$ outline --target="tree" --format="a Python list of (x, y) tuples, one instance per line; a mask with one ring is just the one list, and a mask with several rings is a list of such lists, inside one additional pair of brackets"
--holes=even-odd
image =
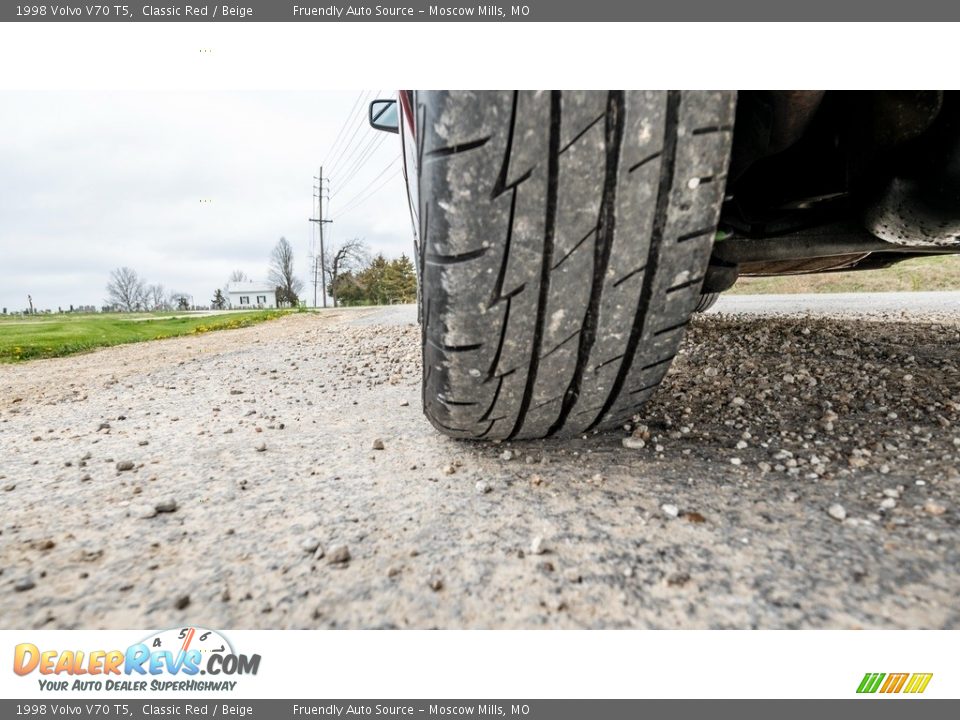
[(384, 280), (384, 289), (389, 303), (410, 303), (415, 302), (417, 294), (417, 282), (415, 270), (413, 264), (404, 253), (400, 257), (390, 262), (386, 269)]
[(335, 285), (331, 286), (331, 292), (341, 305), (351, 306), (367, 304), (366, 293), (366, 288), (360, 284), (359, 280), (352, 271), (347, 271), (340, 274), (336, 280)]
[(282, 236), (275, 246), (271, 254), (270, 265), (268, 277), (270, 282), (276, 287), (277, 300), (278, 304), (288, 304), (293, 307), (299, 304), (299, 295), (303, 287), (303, 282), (295, 275), (294, 264), (294, 255), (292, 245)]
[(161, 310), (168, 309), (170, 305), (166, 292), (162, 284), (151, 284), (145, 287), (144, 296), (144, 307), (154, 310)]
[(333, 300), (334, 307), (338, 306), (338, 280), (344, 273), (351, 272), (360, 268), (368, 261), (369, 252), (365, 241), (359, 238), (351, 238), (326, 249), (324, 263), (327, 279), (327, 286)]
[(214, 309), (221, 310), (225, 308), (226, 304), (226, 300), (223, 295), (222, 291), (218, 288), (215, 292), (211, 305)]
[(378, 254), (361, 269), (342, 272), (331, 287), (340, 304), (345, 305), (371, 305), (415, 302), (417, 295), (417, 280), (415, 268), (409, 257), (404, 254), (389, 262), (382, 254)]
[(243, 270), (236, 269), (231, 272), (222, 290), (223, 294), (229, 292), (230, 285), (236, 283), (242, 283), (251, 282), (249, 277)]
[(145, 305), (146, 292), (145, 281), (132, 269), (128, 267), (121, 267), (112, 271), (107, 287), (107, 303), (128, 312), (132, 312)]
[(388, 303), (388, 295), (386, 285), (388, 262), (382, 253), (378, 253), (358, 276), (358, 281), (365, 291), (365, 299), (368, 304), (382, 305)]
[(177, 292), (172, 292), (170, 295), (170, 302), (176, 309), (182, 311), (189, 310), (191, 305), (191, 297), (187, 293)]

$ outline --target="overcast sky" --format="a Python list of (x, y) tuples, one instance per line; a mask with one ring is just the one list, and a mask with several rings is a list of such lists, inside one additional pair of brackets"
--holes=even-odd
[[(372, 249), (391, 257), (412, 251), (411, 225), (398, 162), (378, 180), (373, 181), (400, 154), (399, 136), (368, 132), (365, 114), (358, 114), (336, 145), (346, 151), (328, 156), (336, 137), (361, 93), (357, 92), (238, 92), (182, 93), (0, 92), (0, 306), (12, 311), (26, 308), (29, 293), (38, 309), (103, 304), (109, 272), (125, 265), (169, 290), (190, 293), (197, 304), (207, 304), (233, 269), (242, 269), (254, 280), (266, 279), (270, 250), (281, 235), (294, 244), (298, 273), (307, 281), (309, 261), (313, 177), (324, 159), (333, 177), (327, 238), (364, 237)], [(365, 148), (372, 152), (349, 182), (347, 176)], [(351, 210), (357, 202), (382, 185), (382, 189)], [(312, 301), (312, 287), (303, 292)]]

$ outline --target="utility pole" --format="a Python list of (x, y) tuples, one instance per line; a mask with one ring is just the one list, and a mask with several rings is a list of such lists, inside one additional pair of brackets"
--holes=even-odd
[[(316, 218), (309, 218), (310, 222), (318, 223), (319, 227), (320, 246), (319, 265), (322, 293), (323, 307), (327, 308), (327, 297), (325, 277), (324, 234), (323, 236), (324, 225), (333, 222), (324, 218), (323, 207), (323, 197), (325, 190), (324, 181), (329, 182), (329, 178), (323, 178), (323, 168), (321, 165), (319, 171), (319, 176), (314, 176), (314, 180), (318, 181), (318, 185), (314, 186), (315, 196), (318, 201), (318, 213)], [(317, 306), (316, 290), (317, 286), (317, 276), (318, 265), (316, 257), (314, 260), (314, 307)]]

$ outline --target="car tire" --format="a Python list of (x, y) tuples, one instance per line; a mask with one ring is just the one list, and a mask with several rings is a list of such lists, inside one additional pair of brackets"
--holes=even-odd
[(694, 313), (704, 313), (715, 305), (721, 293), (713, 292), (710, 293), (702, 293), (694, 309)]
[(455, 438), (500, 440), (568, 436), (621, 425), (653, 394), (679, 347), (684, 328), (698, 302), (723, 200), (735, 105), (735, 93), (674, 91), (488, 92), (416, 92), (419, 212), (424, 411), (436, 428)]

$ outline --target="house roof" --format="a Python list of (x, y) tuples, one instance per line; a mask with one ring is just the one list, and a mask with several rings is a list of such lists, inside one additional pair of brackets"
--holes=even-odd
[(250, 281), (246, 282), (232, 282), (228, 283), (226, 288), (228, 293), (270, 293), (275, 291), (275, 287), (266, 282), (257, 282)]

